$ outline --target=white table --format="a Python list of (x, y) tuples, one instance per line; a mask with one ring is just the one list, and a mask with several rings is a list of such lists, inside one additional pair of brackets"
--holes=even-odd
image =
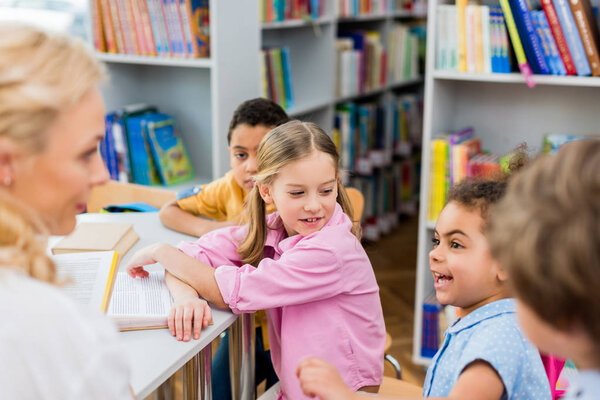
[[(232, 388), (235, 398), (253, 398), (254, 380), (254, 352), (252, 315), (247, 315), (236, 322), (238, 316), (227, 310), (223, 310), (213, 307), (212, 312), (214, 324), (202, 330), (200, 339), (187, 342), (178, 341), (169, 333), (168, 329), (144, 330), (121, 332), (125, 354), (130, 364), (132, 372), (131, 385), (136, 397), (142, 399), (155, 390), (176, 371), (185, 365), (184, 377), (188, 381), (184, 383), (184, 397), (211, 399), (210, 386), (210, 343), (219, 335), (233, 324), (235, 328), (230, 331), (231, 356)], [(179, 233), (166, 228), (160, 223), (157, 213), (99, 213), (78, 215), (78, 222), (129, 222), (134, 224), (134, 229), (141, 238), (124, 256), (119, 266), (121, 271), (134, 252), (152, 243), (163, 242), (175, 245), (183, 240), (194, 240), (194, 237)], [(148, 267), (149, 270), (162, 267), (157, 265)]]

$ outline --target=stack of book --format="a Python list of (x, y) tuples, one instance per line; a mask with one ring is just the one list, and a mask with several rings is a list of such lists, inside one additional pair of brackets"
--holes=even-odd
[(389, 32), (388, 41), (389, 54), (388, 59), (388, 72), (390, 82), (394, 83), (417, 78), (423, 74), (424, 69), (425, 47), (426, 38), (425, 37), (426, 32), (425, 25), (419, 23), (410, 25), (405, 24), (395, 23)]
[(380, 33), (376, 31), (349, 31), (338, 33), (338, 37), (335, 42), (336, 56), (336, 94), (337, 98), (350, 96), (385, 86), (387, 80), (386, 72), (387, 54), (383, 46)]
[(209, 57), (210, 51), (209, 0), (93, 0), (91, 8), (93, 27), (93, 35), (95, 48), (102, 52), (165, 57), (179, 57), (186, 58)]
[(263, 97), (270, 99), (278, 104), (285, 109), (290, 109), (294, 107), (294, 101), (293, 86), (291, 72), (290, 52), (289, 47), (285, 46), (280, 48), (276, 47), (264, 48), (261, 52), (262, 84), (262, 93)]
[(457, 0), (455, 5), (439, 5), (437, 9), (438, 23), (436, 57), (436, 65), (438, 69), (480, 73), (499, 72), (511, 72), (507, 36), (514, 51), (518, 67), (527, 78), (533, 74), (600, 76), (600, 59), (599, 55), (600, 35), (598, 24), (589, 0), (541, 0), (541, 5), (531, 8), (526, 0), (500, 0), (500, 6), (483, 6), (472, 4), (467, 4), (467, 0)]
[(266, 23), (286, 21), (287, 20), (313, 20), (321, 17), (324, 13), (324, 0), (260, 0), (259, 9), (261, 21)]
[(388, 10), (388, 4), (389, 0), (338, 0), (337, 12), (339, 17), (346, 18), (368, 15), (378, 15), (385, 14)]
[[(371, 102), (356, 103), (350, 102), (339, 104), (336, 108), (333, 137), (341, 156), (342, 170), (350, 176), (345, 183), (355, 187), (361, 191), (365, 197), (365, 209), (363, 223), (363, 237), (369, 240), (376, 240), (381, 234), (386, 233), (395, 225), (399, 214), (412, 214), (416, 211), (415, 195), (418, 191), (417, 165), (418, 161), (413, 156), (413, 149), (418, 147), (421, 139), (421, 99), (413, 94), (407, 94), (383, 103)], [(387, 127), (387, 121), (392, 121), (391, 129)]]
[(107, 114), (105, 120), (106, 132), (105, 137), (100, 146), (101, 155), (108, 169), (112, 179), (122, 182), (131, 182), (146, 185), (171, 185), (191, 179), (194, 175), (193, 169), (181, 137), (176, 127), (174, 118), (166, 114), (158, 112), (156, 107), (143, 104), (138, 104), (125, 107)]

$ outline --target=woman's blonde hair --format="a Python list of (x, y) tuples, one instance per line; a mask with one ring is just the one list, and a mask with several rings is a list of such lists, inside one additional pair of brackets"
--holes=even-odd
[[(331, 138), (316, 124), (294, 120), (273, 129), (264, 137), (259, 146), (257, 156), (257, 171), (254, 181), (271, 186), (281, 169), (290, 163), (309, 156), (315, 151), (320, 151), (331, 156), (336, 169), (337, 183), (337, 201), (341, 206), (344, 212), (353, 220), (353, 211), (348, 197), (344, 188), (339, 179), (339, 154)], [(268, 229), (274, 229), (278, 227), (268, 227), (266, 223), (266, 207), (256, 184), (247, 197), (246, 211), (249, 217), (249, 226), (247, 235), (238, 249), (244, 263), (257, 266), (263, 257), (266, 238)], [(354, 226), (351, 231), (358, 237), (358, 227)]]
[[(57, 33), (51, 33), (26, 25), (9, 23), (0, 25), (0, 138), (6, 138), (24, 150), (32, 152), (42, 151), (46, 143), (46, 131), (60, 113), (78, 104), (90, 90), (106, 77), (105, 69), (82, 40)], [(21, 269), (34, 278), (49, 282), (55, 282), (55, 267), (45, 253), (45, 242), (46, 230), (36, 218), (32, 210), (26, 210), (0, 188), (0, 266)]]
[(56, 276), (54, 264), (46, 254), (45, 240), (41, 239), (47, 236), (47, 232), (42, 222), (35, 217), (35, 213), (27, 209), (8, 194), (0, 191), (0, 267), (18, 269), (23, 271), (31, 277), (47, 282), (56, 283)]
[(45, 146), (45, 131), (57, 117), (59, 113), (74, 106), (106, 76), (105, 68), (94, 56), (83, 40), (57, 33), (51, 33), (26, 25), (9, 23), (0, 26), (0, 137), (8, 137), (22, 147), (31, 151), (40, 151)]

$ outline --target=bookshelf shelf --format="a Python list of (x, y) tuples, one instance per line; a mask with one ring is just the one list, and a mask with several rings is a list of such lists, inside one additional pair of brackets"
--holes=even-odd
[(286, 111), (290, 117), (294, 117), (311, 113), (318, 110), (323, 109), (331, 105), (332, 102), (329, 100), (325, 100), (325, 101), (309, 104), (300, 105), (287, 110)]
[(340, 23), (350, 23), (357, 22), (372, 21), (385, 20), (389, 18), (390, 18), (390, 14), (368, 14), (366, 15), (360, 15), (352, 17), (338, 17), (337, 22)]
[(360, 93), (352, 95), (342, 97), (335, 100), (336, 103), (340, 103), (348, 101), (360, 100), (360, 99), (377, 95), (392, 89), (397, 89), (411, 86), (421, 84), (423, 83), (424, 79), (422, 76), (417, 78), (404, 80), (384, 85), (384, 86)]
[(540, 152), (544, 135), (550, 133), (566, 133), (578, 135), (600, 134), (597, 101), (600, 95), (600, 78), (587, 77), (535, 75), (533, 79), (537, 86), (529, 89), (520, 73), (500, 74), (473, 74), (435, 70), (437, 4), (442, 4), (441, 0), (430, 0), (428, 6), (428, 20), (422, 151), (421, 187), (419, 217), (414, 323), (413, 362), (425, 365), (431, 360), (421, 356), (423, 312), (422, 303), (434, 291), (432, 278), (429, 269), (428, 254), (432, 247), (431, 232), (435, 223), (426, 220), (430, 187), (429, 182), (431, 163), (431, 139), (441, 133), (473, 126), (476, 137), (480, 138), (484, 149), (500, 155), (505, 154), (524, 142), (532, 152)]
[(200, 68), (205, 68), (210, 69), (213, 65), (211, 58), (188, 59), (159, 57), (145, 56), (121, 54), (115, 54), (99, 52), (96, 52), (96, 56), (101, 60), (105, 62), (112, 63), (135, 64), (144, 65), (158, 65), (179, 67)]
[[(444, 80), (483, 82), (511, 83), (526, 84), (523, 77), (520, 73), (496, 74), (478, 74), (436, 70), (433, 74), (435, 79)], [(576, 86), (587, 87), (600, 87), (600, 78), (596, 77), (560, 76), (538, 75), (533, 75), (533, 81), (538, 85)]]
[(303, 27), (309, 27), (327, 24), (333, 23), (334, 19), (331, 17), (324, 16), (313, 20), (289, 20), (277, 22), (267, 23), (261, 23), (261, 29), (265, 30), (278, 29), (283, 29)]

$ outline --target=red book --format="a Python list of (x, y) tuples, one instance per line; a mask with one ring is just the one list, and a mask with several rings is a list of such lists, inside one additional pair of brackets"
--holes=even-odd
[(568, 75), (578, 75), (564, 35), (560, 26), (559, 19), (553, 4), (552, 0), (541, 0), (542, 6), (547, 18), (551, 30), (557, 46), (559, 53), (564, 64)]

